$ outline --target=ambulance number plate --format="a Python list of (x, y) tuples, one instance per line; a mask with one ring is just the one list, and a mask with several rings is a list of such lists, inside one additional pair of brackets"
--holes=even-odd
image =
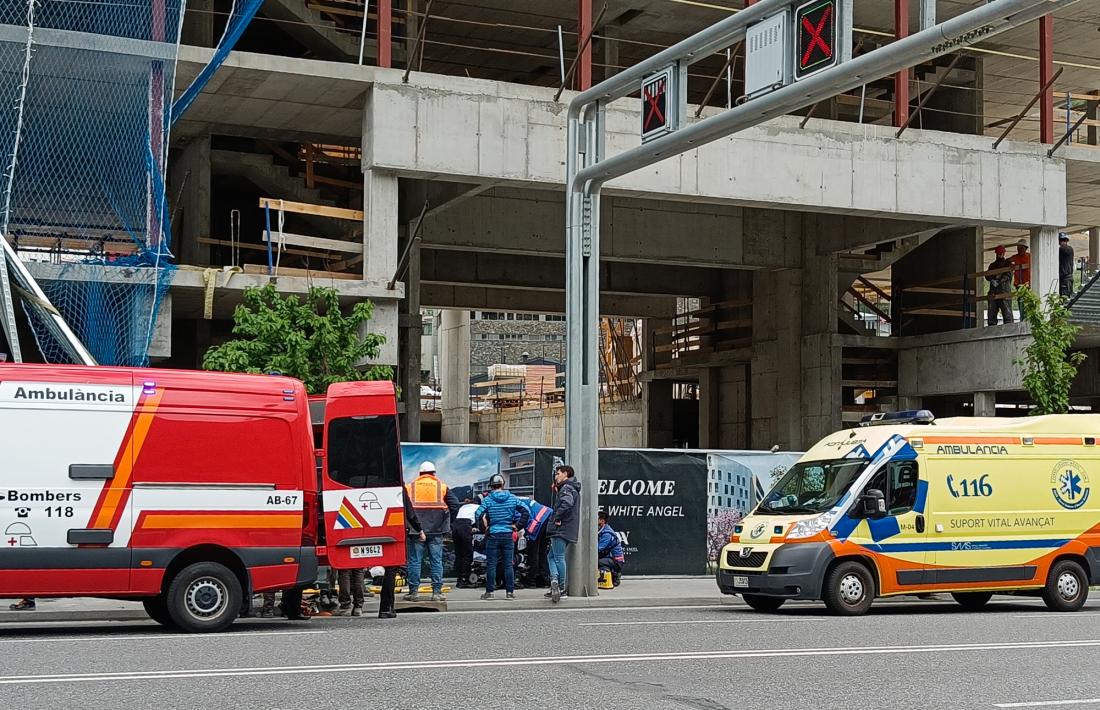
[(749, 580), (747, 576), (733, 576), (733, 583), (734, 587), (741, 587), (745, 588), (749, 587)]
[(363, 546), (352, 546), (350, 549), (350, 557), (353, 559), (368, 558), (381, 557), (383, 554), (381, 545), (365, 545)]

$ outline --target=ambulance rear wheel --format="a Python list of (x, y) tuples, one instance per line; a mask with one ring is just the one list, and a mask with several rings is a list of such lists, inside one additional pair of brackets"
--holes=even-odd
[(746, 604), (756, 611), (768, 613), (777, 611), (784, 603), (785, 599), (781, 598), (749, 594), (743, 594), (742, 596)]
[(825, 577), (822, 598), (829, 610), (838, 615), (847, 616), (855, 616), (864, 614), (869, 610), (875, 596), (874, 578), (868, 568), (858, 562), (846, 561), (835, 565)]
[(981, 609), (989, 602), (992, 597), (992, 593), (988, 592), (958, 592), (951, 595), (957, 603), (958, 603), (965, 609), (969, 611), (976, 611)]
[(152, 620), (159, 624), (170, 628), (174, 628), (175, 624), (168, 612), (165, 598), (162, 594), (161, 596), (143, 599), (143, 605), (147, 613)]
[(1048, 608), (1055, 611), (1077, 611), (1085, 604), (1088, 594), (1088, 579), (1082, 567), (1077, 563), (1071, 560), (1062, 560), (1051, 568), (1046, 585), (1042, 592), (1042, 597)]
[(179, 572), (169, 585), (167, 592), (167, 609), (172, 620), (181, 630), (189, 632), (217, 632), (225, 629), (236, 619), (242, 603), (242, 592), (240, 582), (233, 572), (221, 564), (210, 562), (202, 562), (190, 565)]

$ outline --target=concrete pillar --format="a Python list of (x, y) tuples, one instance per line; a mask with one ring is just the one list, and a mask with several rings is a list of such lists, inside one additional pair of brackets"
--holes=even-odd
[[(420, 441), (420, 374), (422, 369), (422, 336), (423, 326), (420, 311), (420, 245), (415, 245), (411, 248), (407, 275), (405, 279), (405, 298), (402, 302), (399, 325), (399, 345), (400, 357), (399, 366), (401, 386), (405, 403), (405, 411), (402, 421), (401, 441), (412, 442)], [(412, 225), (406, 225), (407, 239), (412, 237)]]
[[(673, 445), (673, 413), (672, 382), (667, 380), (654, 380), (642, 382), (642, 393), (643, 428), (641, 443), (643, 448), (667, 448)], [(647, 372), (654, 370), (653, 358), (654, 354), (653, 330), (668, 322), (648, 318), (642, 325), (642, 371)]]
[(751, 387), (750, 404), (752, 448), (767, 449), (777, 445), (786, 450), (797, 450), (801, 442), (803, 364), (801, 342), (801, 317), (802, 271), (797, 268), (773, 272), (753, 272), (753, 352), (751, 364)]
[(213, 47), (215, 43), (214, 32), (214, 16), (213, 12), (214, 6), (213, 0), (188, 0), (181, 35), (181, 44), (202, 47)]
[(442, 413), (441, 440), (445, 443), (470, 443), (470, 402), (469, 397), (470, 375), (470, 319), (468, 310), (443, 310), (441, 316), (440, 336), (441, 354), (441, 407)]
[(842, 427), (841, 409), (842, 405), (842, 347), (834, 341), (838, 319), (838, 299), (822, 296), (836, 294), (838, 274), (838, 260), (836, 255), (819, 256), (815, 254), (815, 241), (807, 239), (804, 243), (801, 298), (802, 317), (801, 358), (801, 425), (800, 448), (808, 447), (824, 436)]
[(719, 399), (721, 388), (721, 368), (704, 368), (699, 370), (698, 444), (699, 448), (721, 448), (720, 441), (721, 428)]
[(897, 399), (897, 411), (908, 411), (919, 410), (923, 408), (923, 399), (918, 396), (899, 396)]
[(1039, 227), (1031, 230), (1030, 242), (1031, 262), (1031, 277), (1032, 289), (1043, 299), (1048, 293), (1058, 293), (1058, 229), (1051, 227)]
[(170, 195), (180, 197), (180, 204), (174, 206), (180, 215), (174, 221), (174, 228), (172, 248), (182, 264), (206, 266), (210, 265), (210, 246), (198, 242), (199, 237), (211, 237), (211, 169), (210, 136), (202, 136), (193, 139), (184, 147), (182, 153), (171, 164), (169, 173)]
[(1089, 230), (1089, 256), (1088, 261), (1089, 267), (1089, 271), (1093, 273), (1100, 269), (1100, 227), (1094, 227)]
[(991, 391), (986, 392), (975, 392), (973, 396), (974, 412), (974, 417), (992, 417), (996, 416), (996, 393)]
[[(398, 178), (391, 173), (372, 169), (364, 169), (363, 209), (364, 259), (363, 275), (365, 280), (383, 283), (388, 283), (395, 273), (399, 256), (398, 251), (399, 220), (398, 207)], [(394, 300), (375, 300), (374, 305), (374, 316), (368, 324), (371, 331), (385, 335), (387, 339), (378, 356), (371, 364), (398, 365), (398, 295), (396, 291)]]

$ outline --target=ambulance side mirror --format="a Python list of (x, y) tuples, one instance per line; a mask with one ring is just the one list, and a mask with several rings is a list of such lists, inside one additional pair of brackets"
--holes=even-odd
[(882, 491), (875, 489), (867, 489), (859, 499), (859, 507), (860, 517), (873, 519), (884, 517), (887, 511), (884, 495)]

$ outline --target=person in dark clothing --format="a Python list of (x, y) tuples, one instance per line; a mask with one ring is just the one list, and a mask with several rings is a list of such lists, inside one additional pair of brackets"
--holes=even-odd
[[(493, 599), (498, 557), (503, 560), (504, 579), (507, 598), (514, 599), (514, 571), (513, 564), (514, 540), (513, 533), (526, 522), (528, 508), (519, 498), (504, 489), (504, 477), (498, 473), (489, 478), (491, 491), (475, 512), (475, 519), (483, 521), (488, 535), (486, 542), (486, 591), (481, 598), (487, 600)], [(519, 517), (517, 526), (517, 513)]]
[(469, 588), (474, 586), (469, 580), (473, 556), (473, 536), (475, 520), (475, 512), (478, 506), (469, 498), (465, 498), (452, 524), (452, 535), (455, 551), (456, 588)]
[(548, 585), (549, 581), (547, 564), (548, 536), (546, 532), (551, 515), (552, 509), (532, 499), (523, 500), (529, 511), (529, 518), (525, 528), (527, 563), (526, 576), (524, 581), (525, 587), (534, 588)]
[(1069, 236), (1065, 233), (1059, 233), (1059, 291), (1061, 296), (1068, 299), (1072, 296), (1073, 284), (1074, 260), (1074, 251), (1072, 247), (1069, 243)]
[(1001, 273), (985, 275), (989, 283), (987, 324), (992, 327), (997, 324), (997, 317), (1000, 313), (1004, 324), (1012, 323), (1014, 319), (1011, 307), (1011, 298), (1013, 278), (1013, 265), (1005, 256), (1006, 250), (1003, 245), (997, 245), (995, 249), (996, 258), (988, 267), (989, 271), (1004, 269), (1010, 269)]
[(555, 482), (556, 498), (549, 529), (550, 545), (549, 562), (551, 582), (550, 592), (546, 596), (556, 603), (564, 596), (568, 596), (567, 589), (566, 549), (569, 543), (576, 543), (579, 538), (581, 491), (579, 483), (576, 479), (573, 467), (566, 465), (561, 465), (555, 469)]
[[(386, 567), (380, 592), (380, 604), (378, 618), (383, 619), (391, 619), (396, 618), (395, 605), (395, 585), (396, 567)], [(421, 541), (425, 541), (426, 537), (407, 491), (403, 489), (403, 500), (407, 540), (417, 538)]]
[(597, 547), (598, 569), (610, 572), (613, 586), (619, 586), (621, 573), (625, 560), (625, 554), (619, 536), (609, 525), (606, 512), (600, 511), (598, 515), (598, 543)]

